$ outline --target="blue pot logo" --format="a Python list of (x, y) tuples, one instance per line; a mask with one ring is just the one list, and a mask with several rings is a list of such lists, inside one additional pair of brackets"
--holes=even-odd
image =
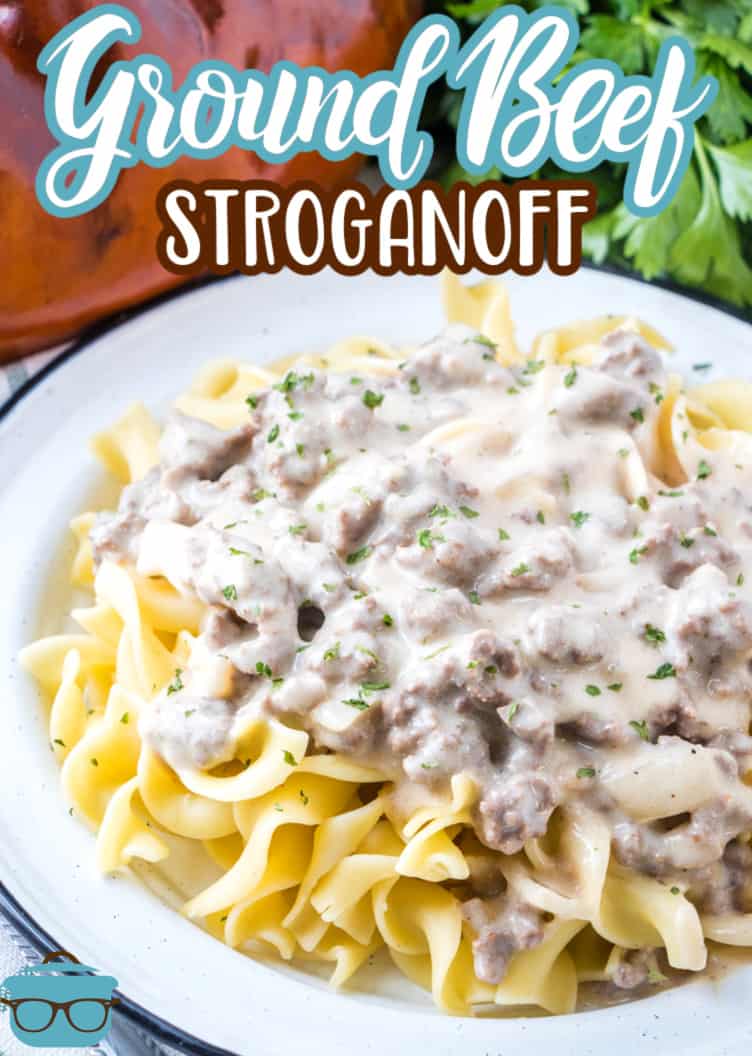
[(119, 1001), (111, 996), (118, 981), (113, 977), (98, 974), (97, 970), (81, 963), (68, 951), (54, 951), (46, 956), (41, 964), (22, 969), (18, 974), (8, 977), (2, 985), (0, 1003), (10, 1009), (12, 1033), (27, 1046), (85, 1047), (99, 1041), (108, 1033), (111, 1025), (111, 1010)]

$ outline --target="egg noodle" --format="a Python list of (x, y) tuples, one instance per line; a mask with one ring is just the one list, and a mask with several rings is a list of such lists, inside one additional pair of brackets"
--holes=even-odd
[[(142, 575), (128, 565), (105, 560), (95, 569), (89, 535), (95, 514), (86, 512), (72, 521), (79, 548), (73, 564), (73, 583), (94, 591), (92, 605), (72, 611), (81, 631), (44, 638), (23, 649), (22, 663), (52, 700), (48, 732), (73, 811), (97, 831), (97, 863), (105, 873), (125, 869), (136, 859), (155, 864), (169, 855), (165, 832), (192, 842), (216, 866), (217, 879), (185, 904), (184, 913), (233, 948), (331, 964), (331, 984), (342, 985), (382, 946), (404, 974), (429, 992), (446, 1012), (466, 1015), (479, 1006), (535, 1006), (555, 1014), (575, 1009), (579, 983), (609, 981), (628, 950), (662, 948), (671, 968), (698, 971), (706, 965), (706, 940), (752, 946), (752, 913), (701, 914), (684, 892), (617, 862), (611, 850), (611, 833), (601, 814), (584, 804), (561, 808), (545, 835), (527, 840), (519, 853), (503, 854), (483, 845), (473, 833), (474, 780), (454, 773), (445, 795), (428, 797), (407, 816), (396, 807), (386, 775), (340, 753), (317, 750), (308, 734), (273, 717), (250, 719), (237, 740), (234, 760), (211, 769), (171, 767), (139, 734), (139, 718), (188, 666), (207, 608), (196, 596), (176, 590), (164, 577)], [(687, 394), (673, 376), (656, 418), (653, 472), (674, 488), (692, 474), (681, 438), (690, 430), (694, 449), (751, 453), (752, 393), (746, 383), (713, 383)], [(481, 981), (473, 970), (472, 938), (455, 890), (481, 859), (500, 871), (508, 889), (543, 915), (543, 940), (515, 953), (500, 984)], [(226, 430), (248, 422), (247, 396), (278, 383), (293, 360), (263, 368), (225, 359), (207, 365), (176, 408)], [(527, 361), (516, 344), (507, 293), (492, 281), (468, 289), (451, 275), (441, 281), (447, 320), (464, 323), (495, 343), (497, 361), (511, 366)], [(141, 479), (159, 460), (160, 428), (143, 406), (136, 406), (92, 442), (99, 460), (124, 485)], [(605, 317), (548, 331), (536, 340), (531, 355), (547, 364), (588, 364), (605, 334), (622, 323), (665, 350), (661, 337), (641, 323)], [(293, 361), (333, 371), (395, 376), (405, 353), (370, 338), (353, 338), (335, 346), (322, 357), (304, 356)], [(671, 815), (692, 809), (695, 772), (673, 769)], [(658, 769), (651, 780), (657, 788), (667, 777)]]

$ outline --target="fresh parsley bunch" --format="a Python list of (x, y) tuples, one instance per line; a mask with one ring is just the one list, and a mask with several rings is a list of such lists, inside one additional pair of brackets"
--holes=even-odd
[[(682, 35), (695, 50), (698, 75), (711, 74), (720, 82), (719, 96), (697, 126), (693, 159), (676, 197), (664, 211), (652, 218), (635, 218), (623, 204), (624, 166), (606, 162), (586, 176), (598, 185), (600, 214), (585, 228), (585, 253), (598, 263), (608, 261), (636, 269), (648, 279), (663, 278), (703, 290), (742, 307), (752, 306), (752, 43), (752, 0), (681, 0), (674, 2), (643, 0), (557, 0), (577, 15), (581, 26), (581, 42), (573, 62), (595, 57), (613, 60), (628, 74), (651, 73), (662, 41), (673, 35)], [(445, 151), (437, 151), (443, 180), (472, 179), (450, 156), (459, 104), (457, 94), (445, 89), (429, 99), (426, 120)], [(431, 8), (456, 18), (465, 37), (484, 17), (503, 5), (504, 0), (434, 0)], [(551, 163), (538, 175), (552, 180), (564, 174)], [(544, 0), (516, 0), (529, 11), (544, 6)]]

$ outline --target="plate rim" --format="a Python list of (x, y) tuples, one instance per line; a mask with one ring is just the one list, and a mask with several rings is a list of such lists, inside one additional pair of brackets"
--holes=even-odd
[[(109, 316), (90, 327), (66, 348), (25, 381), (0, 406), (0, 424), (4, 423), (25, 398), (52, 374), (101, 339), (140, 318), (158, 310), (166, 304), (217, 284), (237, 279), (237, 274), (203, 278), (164, 292), (134, 308)], [(115, 990), (120, 1002), (117, 1012), (152, 1039), (192, 1056), (240, 1056), (236, 1051), (215, 1045), (152, 1012), (120, 990)], [(752, 320), (749, 313), (700, 290), (695, 291), (666, 280), (649, 280), (637, 273), (613, 265), (584, 262), (581, 269), (613, 275), (639, 285), (662, 289), (678, 298), (701, 304), (746, 324), (752, 334)], [(60, 949), (60, 945), (0, 881), (0, 912), (20, 936), (36, 953), (43, 955)], [(504, 282), (504, 274), (483, 277)]]

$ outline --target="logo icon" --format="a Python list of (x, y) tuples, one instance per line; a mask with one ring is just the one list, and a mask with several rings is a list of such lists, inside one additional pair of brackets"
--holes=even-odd
[(84, 1047), (101, 1040), (111, 1028), (111, 1008), (120, 1001), (111, 995), (118, 982), (113, 976), (99, 975), (96, 969), (80, 963), (75, 956), (66, 951), (60, 950), (49, 953), (41, 964), (30, 966), (5, 979), (0, 990), (0, 1003), (8, 1008), (11, 1014), (11, 1028), (15, 1037), (28, 1046)]

